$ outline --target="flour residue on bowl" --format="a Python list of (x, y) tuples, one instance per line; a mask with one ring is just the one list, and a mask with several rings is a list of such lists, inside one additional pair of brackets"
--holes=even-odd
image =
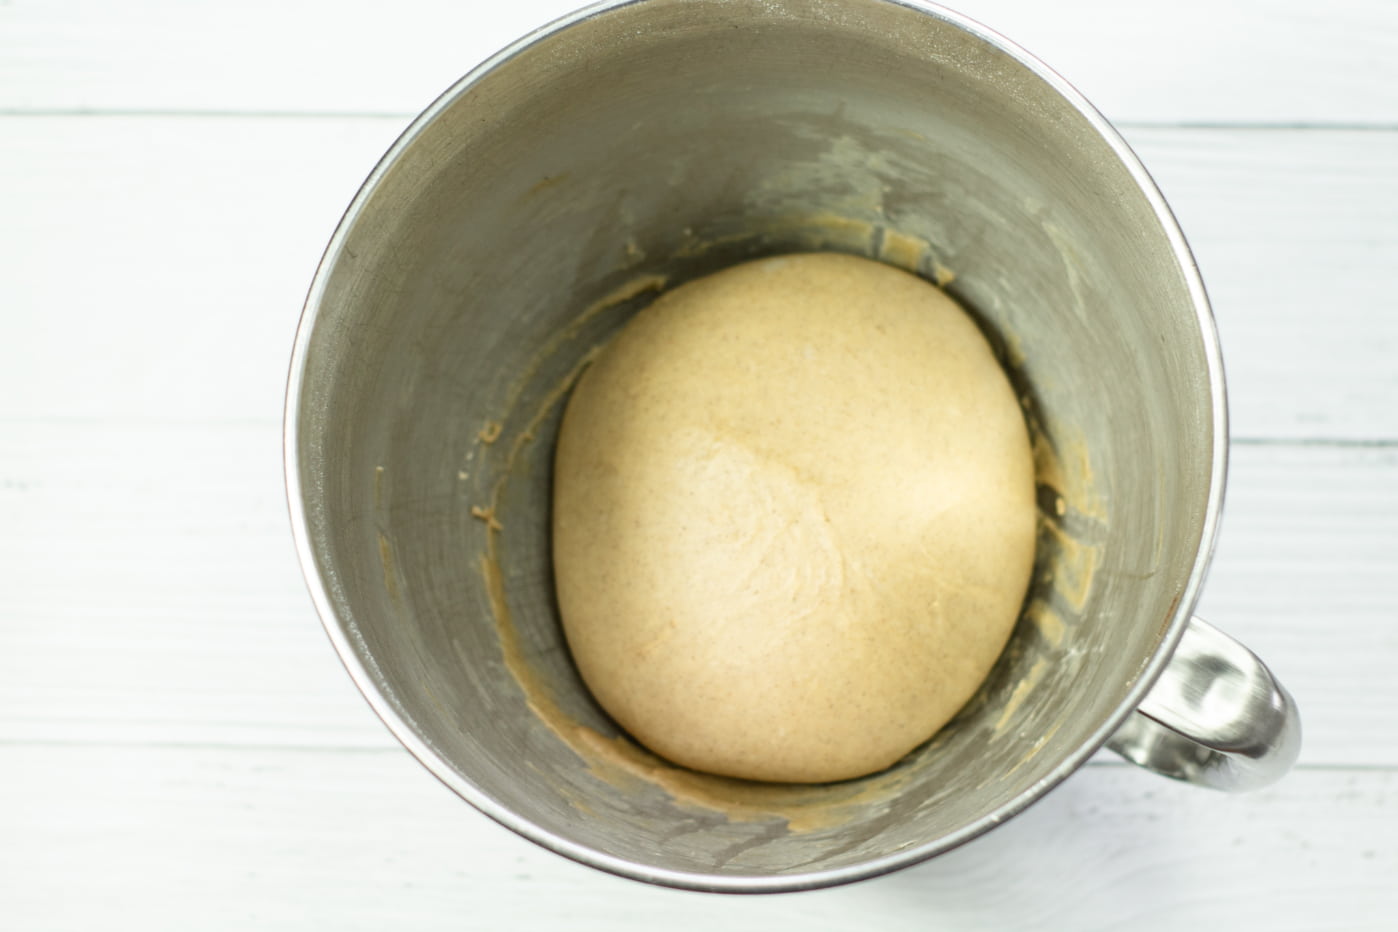
[(806, 832), (837, 825), (881, 802), (892, 803), (910, 775), (897, 767), (861, 781), (811, 786), (758, 783), (703, 774), (671, 764), (645, 750), (621, 732), (611, 736), (580, 722), (565, 710), (528, 656), (513, 617), (501, 560), (501, 533), (508, 533), (509, 515), (500, 516), (505, 489), (543, 424), (560, 406), (602, 345), (595, 345), (584, 351), (571, 368), (526, 411), (520, 408), (525, 383), (542, 371), (545, 360), (579, 332), (586, 320), (606, 309), (663, 286), (665, 278), (651, 274), (629, 282), (590, 306), (561, 333), (550, 340), (526, 369), (520, 385), (509, 393), (509, 406), (499, 421), (505, 425), (499, 442), (505, 445), (503, 463), (485, 502), (471, 506), (471, 513), (485, 524), (485, 549), (477, 561), (494, 617), (503, 661), (536, 718), (585, 762), (592, 777), (624, 789), (640, 782), (662, 790), (677, 806), (712, 813), (731, 821), (783, 821), (788, 831)]
[[(763, 784), (712, 776), (674, 766), (643, 749), (622, 733), (610, 734), (576, 720), (561, 705), (525, 651), (512, 616), (498, 540), (509, 526), (509, 514), (500, 514), (503, 493), (524, 452), (602, 346), (594, 345), (526, 411), (519, 406), (526, 390), (557, 352), (582, 334), (588, 321), (623, 303), (666, 287), (668, 276), (652, 273), (632, 278), (591, 304), (544, 344), (509, 391), (500, 417), (501, 432), (490, 441), (503, 441), (491, 456), (504, 454), (497, 480), (473, 510), (485, 525), (485, 547), (477, 562), (491, 605), (504, 663), (539, 722), (583, 760), (593, 777), (619, 789), (643, 785), (660, 790), (678, 806), (719, 815), (731, 821), (783, 820), (790, 832), (807, 832), (840, 824), (882, 802), (891, 803), (916, 774), (915, 768), (897, 766), (874, 776), (842, 784), (811, 786)], [(1094, 572), (1102, 560), (1099, 546), (1077, 531), (1105, 520), (1105, 508), (1095, 492), (1087, 447), (1059, 424), (1047, 430), (1025, 399), (1040, 494), (1040, 543), (1054, 552), (1037, 598), (1027, 600), (1022, 622), (1047, 652), (1061, 651), (1090, 594)], [(743, 237), (760, 241), (773, 240), (813, 249), (839, 248), (880, 258), (945, 286), (956, 278), (925, 239), (889, 229), (883, 224), (831, 213), (812, 212), (758, 221)], [(1036, 687), (1050, 675), (1051, 662), (1039, 656), (1008, 689), (993, 730), (1000, 733), (1022, 720)], [(720, 237), (703, 240), (691, 234), (681, 252), (690, 257), (740, 243)], [(1002, 334), (1007, 368), (1018, 369), (1025, 360), (1013, 334)], [(588, 805), (560, 781), (559, 793), (581, 810)], [(485, 452), (483, 437), (466, 458)]]
[[(1073, 646), (1072, 632), (1087, 610), (1103, 555), (1102, 542), (1107, 515), (1105, 503), (1097, 486), (1086, 441), (1070, 426), (1045, 419), (1028, 393), (1021, 400), (1031, 435), (1039, 495), (1037, 565), (1016, 638), (1010, 643), (1022, 670), (1016, 679), (1000, 685), (1001, 705), (991, 730), (991, 738), (1037, 734), (1034, 744), (1016, 765), (1016, 769), (1034, 755), (1063, 722), (1032, 700), (1036, 690), (1061, 677), (1072, 677), (1081, 656)], [(1025, 359), (1015, 333), (1003, 334), (1007, 367), (1014, 371), (1022, 367)]]
[[(689, 228), (676, 254), (681, 257), (701, 256), (725, 247), (756, 240), (765, 240), (785, 243), (788, 251), (841, 251), (872, 258), (920, 276), (944, 289), (956, 279), (956, 272), (945, 264), (935, 247), (928, 239), (894, 229), (885, 222), (820, 210), (751, 217), (741, 231), (714, 236), (702, 235)], [(881, 208), (871, 202), (861, 205), (860, 213), (881, 217)]]
[(1016, 684), (1004, 706), (1002, 712), (992, 728), (995, 732), (1003, 731), (1005, 727), (1014, 716), (1027, 695), (1041, 683), (1049, 663), (1048, 658), (1041, 658), (1032, 664), (1029, 670)]

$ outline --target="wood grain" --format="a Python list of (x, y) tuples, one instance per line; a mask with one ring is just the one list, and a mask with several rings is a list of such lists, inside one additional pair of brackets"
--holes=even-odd
[[(0, 226), (0, 249), (9, 259), (0, 294), (7, 321), (22, 338), (0, 342), (0, 418), (71, 417), (264, 420), (278, 417), (289, 349), (301, 303), (323, 246), (360, 182), (404, 124), (398, 119), (0, 117), (0, 178), (7, 208), (24, 222)], [(1392, 314), (1392, 259), (1398, 246), (1398, 133), (1175, 130), (1136, 130), (1130, 135), (1180, 217), (1213, 296), (1230, 380), (1233, 435), (1242, 438), (1398, 440), (1398, 314)]]
[(545, 852), (489, 821), (429, 777), (405, 752), (0, 747), (7, 796), (56, 801), (45, 808), (0, 806), (0, 836), (26, 842), (0, 846), (0, 907), (9, 928), (83, 932), (97, 925), (147, 929), (349, 929), (688, 930), (1003, 929), (1214, 928), (1290, 931), (1391, 929), (1392, 880), (1398, 868), (1398, 776), (1390, 772), (1297, 773), (1273, 789), (1239, 798), (1171, 783), (1128, 768), (1093, 768), (1080, 772), (1026, 813), (990, 835), (924, 865), (848, 887), (791, 896), (729, 897), (662, 890), (612, 878)]
[[(314, 0), (265, 0), (208, 7), (169, 0), (145, 0), (136, 8), (84, 0), (45, 2), (17, 0), (0, 8), (0, 110), (334, 113), (415, 113), (478, 62), (528, 31), (581, 5), (575, 0), (515, 0), (509, 4), (423, 0), (330, 7)], [(959, 0), (951, 6), (1014, 39), (1063, 74), (1114, 121), (1398, 125), (1398, 34), (1386, 0), (1348, 0), (1321, 8), (1304, 0), (1187, 0), (1151, 5), (1085, 0), (1038, 4), (1014, 0)]]

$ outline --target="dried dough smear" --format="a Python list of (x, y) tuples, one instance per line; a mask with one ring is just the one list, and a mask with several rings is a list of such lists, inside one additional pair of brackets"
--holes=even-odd
[(942, 291), (910, 274), (870, 260), (835, 254), (802, 254), (744, 263), (666, 292), (626, 326), (582, 378), (567, 407), (556, 453), (553, 512), (554, 569), (565, 634), (581, 674), (599, 702), (633, 737), (672, 762), (715, 773), (768, 781), (823, 782), (860, 776), (889, 766), (938, 730), (973, 694), (1007, 641), (1026, 591), (1036, 539), (1033, 464), (1025, 423), (1008, 380), (973, 321)]

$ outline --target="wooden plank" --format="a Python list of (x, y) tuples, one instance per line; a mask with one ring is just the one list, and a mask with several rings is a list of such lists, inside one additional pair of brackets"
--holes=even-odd
[[(517, 0), (508, 4), (414, 0), (392, 5), (342, 5), (305, 0), (190, 5), (171, 0), (146, 2), (136, 15), (126, 6), (71, 0), (60, 2), (7, 4), (0, 12), (0, 109), (37, 110), (415, 113), (468, 69), (515, 38), (581, 4), (576, 0)], [(1008, 35), (1056, 68), (1113, 119), (1150, 122), (1398, 123), (1398, 17), (1387, 0), (1349, 0), (1320, 9), (1302, 0), (1262, 4), (1245, 0), (1182, 0), (1152, 7), (1101, 0), (1064, 0), (1049, 5), (1022, 0), (959, 0), (952, 6)]]
[(128, 423), (9, 424), (0, 437), (0, 516), (9, 532), (0, 538), (0, 577), (5, 595), (0, 621), (0, 741), (387, 747), (394, 741), (357, 694), (316, 619), (292, 547), (281, 478), (279, 431), (274, 424), (148, 424)]
[(0, 224), (0, 249), (8, 271), (0, 285), (0, 305), (16, 339), (0, 341), (0, 418), (75, 417), (266, 420), (278, 418), (294, 332), (307, 289), (326, 243), (359, 185), (405, 124), (401, 119), (292, 120), (0, 118), (0, 205), (21, 222)]
[[(403, 125), (399, 119), (33, 118), (0, 117), (0, 204), (22, 222), (0, 225), (0, 248), (8, 260), (0, 301), (16, 339), (0, 342), (0, 418), (67, 417), (237, 419), (277, 418), (287, 358), (299, 308), (324, 243), (364, 175)], [(1398, 315), (1375, 312), (1392, 304), (1391, 260), (1398, 248), (1398, 133), (1136, 130), (1130, 135), (1180, 216), (1214, 297), (1230, 379), (1234, 436), (1246, 438), (1398, 439)]]
[(1398, 448), (1286, 447), (1240, 445), (1231, 450), (1230, 478), (1217, 552), (1199, 607), (1199, 613), (1252, 647), (1294, 695), (1301, 709), (1304, 735), (1302, 762), (1398, 766), (1398, 688), (1391, 673), (1398, 654), (1398, 632), (1391, 620), (1398, 597)]
[[(0, 630), (0, 742), (210, 744), (226, 746), (391, 747), (394, 742), (353, 690), (315, 620), (292, 553), (281, 490), (278, 431), (274, 424), (9, 423), (0, 437), (0, 576), (6, 595)], [(1398, 680), (1390, 674), (1398, 643), (1392, 620), (1398, 584), (1398, 448), (1245, 446), (1235, 448), (1222, 540), (1200, 611), (1254, 648), (1293, 691), (1305, 714), (1305, 763), (1398, 766)]]
[(145, 0), (138, 16), (93, 0), (17, 5), (0, 14), (0, 109), (29, 110), (248, 112), (279, 113), (416, 113), (472, 67), (518, 37), (583, 4), (569, 0), (515, 0), (509, 4), (411, 0), (391, 6), (366, 2), (349, 6), (314, 0), (258, 0), (192, 5), (173, 0)]
[(536, 848), (478, 814), (430, 778), (405, 753), (0, 747), (6, 791), (0, 807), (0, 906), (11, 927), (59, 931), (107, 927), (115, 915), (125, 924), (150, 930), (199, 928), (470, 929), (681, 930), (812, 930), (865, 928), (873, 916), (879, 929), (1227, 928), (1276, 930), (1388, 929), (1398, 899), (1398, 773), (1307, 770), (1255, 795), (1229, 796), (1175, 784), (1124, 768), (1088, 768), (1027, 812), (979, 841), (904, 872), (842, 888), (782, 897), (731, 897), (678, 893), (605, 876)]
[(1275, 131), (1246, 132), (1134, 130), (1127, 137), (1156, 178), (1193, 247), (1211, 297), (1223, 346), (1235, 437), (1398, 439), (1398, 326), (1393, 285), (1398, 252), (1398, 133)]

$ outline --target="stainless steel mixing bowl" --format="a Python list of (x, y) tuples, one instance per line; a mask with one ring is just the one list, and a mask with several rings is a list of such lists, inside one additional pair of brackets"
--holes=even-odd
[[(1108, 742), (1139, 763), (1194, 781), (1241, 788), (1277, 776), (1294, 758), (1299, 733), (1290, 700), (1251, 653), (1192, 617), (1220, 515), (1226, 456), (1224, 381), (1212, 317), (1187, 245), (1147, 174), (1113, 129), (1062, 79), (1007, 40), (943, 8), (888, 0), (647, 0), (599, 5), (568, 17), (506, 49), (464, 78), (417, 119), (368, 178), (334, 236), (314, 280), (295, 345), (286, 408), (286, 476), (296, 541), (318, 612), (352, 676), (386, 724), (435, 775), (491, 817), (561, 854), (633, 878), (705, 890), (762, 891), (817, 887), (876, 874), (944, 852), (1023, 810)], [(1043, 519), (1039, 562), (1024, 619), (984, 688), (947, 730), (887, 773), (833, 787), (686, 787), (683, 775), (618, 762), (614, 727), (590, 700), (569, 662), (552, 599), (547, 523), (551, 442), (569, 372), (664, 281), (672, 284), (750, 256), (822, 247), (880, 256), (942, 279), (991, 334), (1022, 394), (1039, 438)]]

